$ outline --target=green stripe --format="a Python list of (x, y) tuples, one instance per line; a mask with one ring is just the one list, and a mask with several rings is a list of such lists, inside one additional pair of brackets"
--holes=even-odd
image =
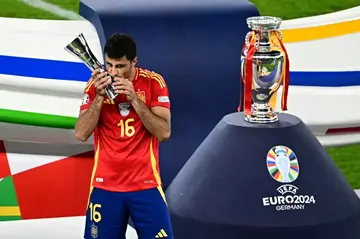
[(20, 220), (22, 219), (21, 216), (0, 216), (0, 221), (11, 221)]
[(0, 181), (0, 206), (18, 206), (17, 196), (16, 193), (13, 181), (12, 176), (9, 176)]
[(74, 117), (62, 116), (46, 114), (37, 113), (20, 111), (3, 109), (0, 109), (0, 122), (18, 124), (24, 125), (35, 126), (54, 128), (70, 129), (74, 129), (74, 127), (76, 122), (76, 118)]

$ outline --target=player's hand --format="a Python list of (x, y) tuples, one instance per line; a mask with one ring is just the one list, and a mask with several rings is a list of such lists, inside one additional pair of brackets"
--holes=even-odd
[(115, 77), (115, 81), (113, 84), (116, 93), (126, 95), (127, 100), (131, 103), (138, 98), (134, 90), (134, 88), (132, 82), (127, 79), (122, 78), (118, 77)]
[(110, 84), (111, 84), (111, 76), (106, 72), (100, 72), (100, 69), (97, 69), (92, 72), (92, 79), (94, 80), (94, 84), (97, 94), (99, 94), (101, 96), (105, 96), (106, 92), (105, 91), (106, 86)]

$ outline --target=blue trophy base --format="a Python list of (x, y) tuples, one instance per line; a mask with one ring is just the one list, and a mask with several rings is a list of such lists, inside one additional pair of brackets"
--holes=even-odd
[(209, 239), (230, 238), (253, 239), (271, 238), (282, 239), (301, 239), (305, 238), (318, 239), (336, 239), (340, 238), (353, 239), (360, 239), (360, 200), (326, 151), (307, 127), (299, 118), (288, 114), (278, 114), (279, 121), (272, 124), (255, 124), (244, 122), (244, 113), (234, 113), (225, 116), (217, 125), (195, 152), (169, 186), (166, 193), (172, 219), (174, 234), (177, 239)]

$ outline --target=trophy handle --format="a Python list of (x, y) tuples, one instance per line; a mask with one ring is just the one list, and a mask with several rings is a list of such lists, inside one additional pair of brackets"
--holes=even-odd
[(245, 41), (246, 48), (249, 48), (249, 43), (250, 45), (249, 41), (249, 37), (250, 39), (251, 32), (249, 32), (246, 34)]
[[(251, 31), (247, 33), (245, 39), (246, 48), (248, 49), (250, 46), (250, 38), (251, 36), (255, 36), (254, 32), (252, 31)], [(255, 47), (257, 44), (258, 43), (255, 43)]]

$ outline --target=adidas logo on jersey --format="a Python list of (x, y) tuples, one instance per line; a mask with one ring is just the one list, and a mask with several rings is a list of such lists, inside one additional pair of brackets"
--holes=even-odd
[(159, 233), (154, 237), (156, 238), (167, 238), (168, 236), (164, 229), (161, 229)]
[(115, 104), (114, 100), (107, 99), (102, 102), (105, 104)]

